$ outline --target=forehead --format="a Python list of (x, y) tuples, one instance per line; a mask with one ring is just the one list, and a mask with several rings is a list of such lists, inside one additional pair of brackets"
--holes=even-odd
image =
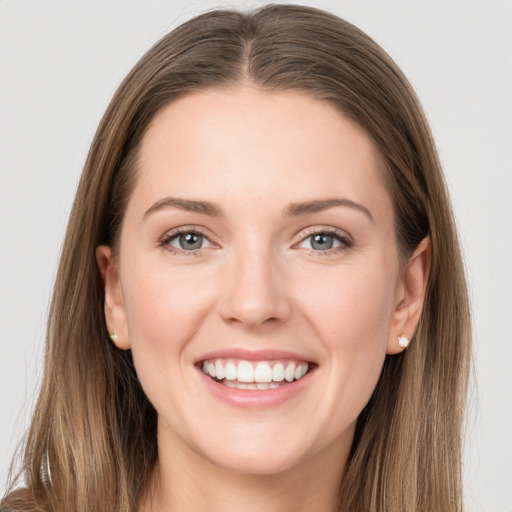
[(229, 205), (229, 201), (259, 201), (263, 196), (272, 198), (276, 204), (285, 200), (296, 201), (341, 194), (359, 202), (375, 202), (377, 196), (383, 204), (373, 208), (390, 207), (390, 200), (383, 184), (380, 156), (373, 143), (356, 124), (344, 116), (330, 103), (317, 100), (299, 92), (266, 92), (248, 86), (225, 90), (209, 90), (196, 92), (167, 105), (155, 117), (144, 135), (138, 165), (138, 176), (135, 194), (150, 201), (156, 194), (190, 197), (207, 195), (210, 200)]

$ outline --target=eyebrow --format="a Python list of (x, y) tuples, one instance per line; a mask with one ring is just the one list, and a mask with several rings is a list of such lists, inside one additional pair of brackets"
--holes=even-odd
[(157, 211), (167, 208), (173, 207), (187, 211), (215, 217), (219, 217), (223, 216), (222, 209), (217, 205), (213, 203), (205, 201), (200, 201), (169, 197), (166, 197), (153, 204), (144, 214), (144, 218)]
[[(332, 208), (341, 206), (354, 209), (363, 213), (373, 222), (375, 222), (374, 218), (369, 210), (363, 205), (346, 198), (328, 198), (301, 202), (296, 202), (288, 204), (283, 211), (283, 216), (296, 216), (323, 211)], [(157, 211), (167, 208), (177, 208), (182, 210), (214, 217), (224, 217), (223, 209), (217, 204), (207, 201), (192, 200), (180, 198), (166, 197), (153, 204), (144, 214), (144, 218)]]
[(292, 203), (285, 208), (284, 215), (287, 216), (295, 216), (323, 211), (331, 208), (340, 206), (354, 209), (363, 213), (374, 223), (375, 220), (369, 209), (364, 206), (349, 199), (343, 198), (326, 198), (328, 199), (315, 200), (304, 202)]

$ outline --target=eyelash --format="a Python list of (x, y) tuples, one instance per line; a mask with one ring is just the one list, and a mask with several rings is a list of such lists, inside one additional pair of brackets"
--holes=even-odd
[[(327, 235), (332, 237), (341, 244), (339, 247), (323, 250), (305, 249), (306, 253), (316, 256), (325, 256), (339, 253), (351, 248), (354, 244), (353, 240), (343, 232), (333, 228), (311, 228), (303, 233), (300, 240), (293, 247), (299, 246), (299, 244), (316, 235)], [(168, 233), (159, 241), (159, 246), (163, 247), (170, 252), (178, 255), (195, 256), (199, 254), (204, 248), (193, 250), (182, 250), (170, 245), (170, 243), (182, 234), (192, 234), (206, 239), (211, 245), (215, 245), (210, 240), (206, 234), (194, 227), (183, 226)]]
[(177, 248), (170, 245), (170, 242), (178, 237), (183, 234), (191, 234), (199, 236), (207, 240), (212, 244), (208, 237), (202, 232), (196, 228), (186, 226), (182, 226), (170, 232), (166, 233), (159, 243), (159, 246), (163, 247), (170, 252), (178, 255), (193, 256), (198, 255), (202, 249), (192, 250), (182, 250)]
[(323, 250), (306, 249), (307, 253), (316, 256), (326, 256), (341, 253), (354, 246), (353, 240), (344, 232), (334, 228), (324, 227), (326, 228), (311, 228), (303, 233), (299, 242), (295, 246), (316, 235), (327, 235), (332, 237), (341, 244), (340, 246), (335, 248)]

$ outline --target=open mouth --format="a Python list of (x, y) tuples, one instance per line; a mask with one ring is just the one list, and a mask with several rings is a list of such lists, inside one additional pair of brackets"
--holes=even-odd
[(225, 386), (238, 389), (251, 390), (260, 390), (275, 389), (301, 379), (313, 369), (314, 363), (292, 360), (260, 361), (254, 361), (230, 359), (213, 359), (202, 361), (199, 365), (205, 375)]

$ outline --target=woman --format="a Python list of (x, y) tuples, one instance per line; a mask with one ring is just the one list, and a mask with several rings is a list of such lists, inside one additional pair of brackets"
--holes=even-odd
[(355, 27), (329, 14), (308, 7), (268, 6), (248, 14), (226, 11), (210, 12), (183, 24), (155, 45), (132, 70), (113, 98), (93, 141), (71, 214), (50, 313), (43, 385), (27, 442), (24, 468), (26, 488), (11, 492), (1, 503), (6, 510), (236, 510), (461, 511), (460, 435), (468, 369), (470, 333), (467, 294), (454, 223), (434, 144), (417, 99), (400, 71), (382, 49)]

